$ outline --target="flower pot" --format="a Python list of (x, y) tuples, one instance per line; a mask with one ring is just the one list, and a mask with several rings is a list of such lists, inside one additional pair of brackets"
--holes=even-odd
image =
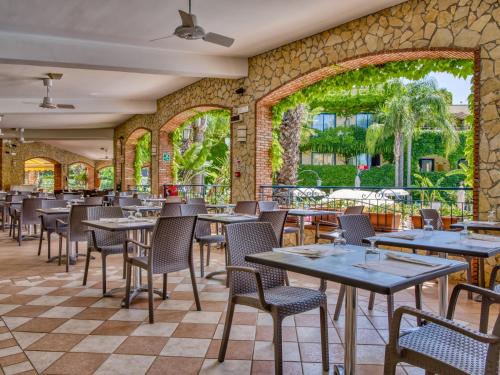
[[(442, 229), (447, 230), (449, 230), (451, 225), (459, 221), (459, 218), (454, 216), (455, 217), (447, 216), (443, 216), (441, 217), (443, 224), (444, 228)], [(417, 229), (422, 228), (422, 219), (420, 215), (412, 215), (411, 218), (413, 226), (413, 228)]]
[(369, 212), (370, 221), (376, 231), (394, 231), (399, 229), (401, 222), (401, 213), (383, 213)]

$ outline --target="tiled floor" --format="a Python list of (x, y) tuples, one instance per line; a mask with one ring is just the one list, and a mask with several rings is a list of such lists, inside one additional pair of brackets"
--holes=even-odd
[[(36, 256), (37, 241), (26, 241), (20, 248), (4, 233), (0, 233), (0, 366), (4, 374), (135, 374), (273, 374), (272, 321), (268, 315), (250, 308), (238, 307), (236, 311), (225, 363), (221, 364), (216, 361), (221, 339), (228, 291), (220, 280), (197, 279), (203, 311), (195, 311), (189, 276), (186, 271), (169, 275), (168, 284), (170, 299), (163, 301), (156, 295), (155, 325), (147, 324), (147, 295), (134, 301), (129, 310), (120, 309), (121, 296), (102, 298), (100, 259), (91, 261), (91, 273), (86, 288), (81, 285), (83, 274), (83, 259), (68, 274), (56, 264), (47, 264), (45, 252), (41, 257)], [(286, 318), (284, 325), (284, 350), (285, 372), (289, 374), (322, 374), (318, 311)], [(388, 334), (385, 312), (385, 298), (377, 296), (375, 310), (367, 311), (367, 293), (361, 292), (358, 322), (358, 373), (375, 375), (383, 372), (384, 347)], [(332, 283), (328, 285), (330, 361), (340, 364), (343, 360), (343, 338), (344, 316), (334, 323), (333, 318), (338, 286)], [(479, 304), (462, 299), (457, 312), (457, 319), (475, 324), (479, 315)], [(108, 289), (123, 285), (120, 256), (113, 256), (108, 265)], [(437, 287), (433, 282), (423, 286), (424, 309), (437, 311)], [(317, 288), (317, 280), (291, 274), (291, 283)], [(396, 304), (413, 304), (413, 291), (409, 290), (396, 295)], [(215, 249), (208, 271), (222, 268), (222, 252)], [(421, 370), (407, 366), (399, 368), (401, 374), (421, 374)], [(405, 325), (413, 325), (413, 321), (405, 321)], [(497, 308), (492, 314), (498, 314)]]

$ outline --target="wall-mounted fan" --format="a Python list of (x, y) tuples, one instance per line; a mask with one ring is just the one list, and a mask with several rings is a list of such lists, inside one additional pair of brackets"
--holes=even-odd
[(169, 35), (150, 40), (150, 42), (161, 40), (175, 36), (189, 40), (196, 40), (201, 39), (205, 41), (226, 47), (230, 47), (234, 43), (235, 39), (219, 34), (210, 32), (206, 34), (202, 27), (197, 25), (197, 16), (191, 13), (191, 0), (189, 0), (189, 14), (182, 10), (178, 10), (182, 21), (182, 24), (175, 29), (174, 33)]

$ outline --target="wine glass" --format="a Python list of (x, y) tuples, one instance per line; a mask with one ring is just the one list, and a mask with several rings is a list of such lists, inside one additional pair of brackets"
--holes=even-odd
[(432, 224), (432, 219), (424, 219), (425, 224), (423, 228), (424, 233), (424, 237), (431, 237), (432, 235), (432, 233), (431, 233), (434, 229), (434, 228)]
[(469, 223), (470, 225), (470, 219), (466, 218), (464, 218), (463, 221), (463, 229), (460, 233), (460, 239), (462, 240), (468, 238), (469, 233), (468, 228)]
[(130, 220), (135, 220), (134, 212), (131, 209), (129, 212), (128, 210), (128, 215), (127, 219)]
[(345, 246), (347, 243), (347, 241), (344, 235), (345, 235), (345, 230), (339, 229), (337, 230), (336, 230), (334, 235), (335, 237), (334, 242), (334, 246)]
[(135, 217), (137, 219), (143, 218), (142, 217), (142, 215), (139, 208), (136, 208)]
[(372, 260), (380, 260), (380, 252), (377, 247), (376, 244), (376, 239), (371, 238), (369, 239), (370, 243), (370, 247), (365, 250), (365, 262)]

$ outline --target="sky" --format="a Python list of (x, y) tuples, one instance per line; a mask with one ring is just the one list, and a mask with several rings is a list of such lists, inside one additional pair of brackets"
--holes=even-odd
[(436, 73), (438, 72), (429, 74), (429, 77), (434, 77), (437, 81), (439, 88), (444, 88), (451, 92), (453, 96), (453, 104), (467, 104), (467, 98), (471, 91), (471, 77), (464, 79), (454, 77), (452, 74), (446, 73)]

